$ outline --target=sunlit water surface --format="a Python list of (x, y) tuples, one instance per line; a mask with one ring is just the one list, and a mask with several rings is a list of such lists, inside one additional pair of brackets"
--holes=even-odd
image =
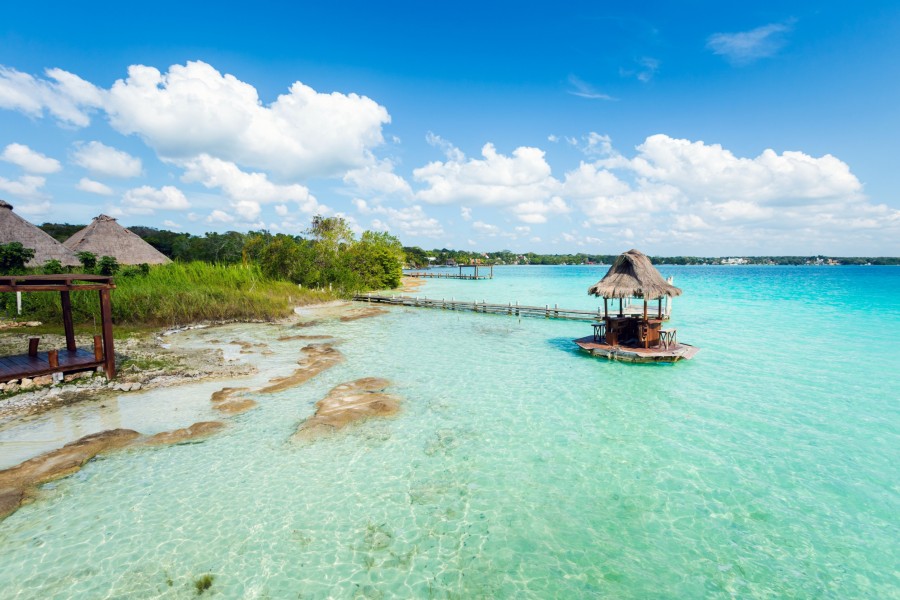
[[(898, 502), (900, 268), (662, 267), (685, 292), (673, 305), (679, 339), (703, 348), (695, 360), (671, 366), (622, 364), (586, 357), (570, 341), (590, 333), (589, 324), (421, 309), (393, 309), (387, 315), (345, 323), (331, 320), (301, 332), (334, 334), (347, 361), (299, 387), (257, 398), (259, 408), (231, 419), (228, 430), (199, 443), (119, 452), (99, 457), (74, 476), (44, 486), (39, 499), (0, 523), (0, 595), (4, 598), (187, 598), (197, 595), (193, 582), (206, 572), (215, 576), (209, 598), (503, 598), (898, 597)], [(602, 276), (606, 267), (496, 267), (494, 281), (429, 281), (418, 295), (597, 309), (584, 291)], [(387, 377), (404, 404), (397, 417), (363, 422), (315, 442), (292, 443), (289, 437), (331, 387), (364, 376)], [(147, 392), (143, 406), (130, 399), (124, 425), (148, 433), (213, 417), (208, 402), (210, 390), (252, 379)], [(267, 342), (277, 351), (271, 370), (288, 371), (304, 341), (275, 343), (284, 327), (243, 325), (180, 335)], [(10, 435), (0, 442), (0, 457), (33, 453)], [(77, 408), (64, 416), (79, 423)]]

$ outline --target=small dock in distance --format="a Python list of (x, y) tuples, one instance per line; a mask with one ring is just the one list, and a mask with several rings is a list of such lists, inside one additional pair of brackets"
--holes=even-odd
[[(458, 265), (459, 273), (453, 273), (431, 272), (430, 270), (422, 271), (404, 271), (403, 275), (408, 277), (421, 278), (455, 279), (468, 280), (476, 280), (493, 279), (493, 265), (482, 265), (476, 264), (474, 265)], [(473, 269), (472, 273), (463, 273), (463, 269)], [(484, 268), (488, 268), (488, 273), (484, 273)], [(479, 275), (479, 269), (483, 270)]]
[[(465, 301), (452, 298), (431, 299), (408, 296), (394, 296), (367, 294), (357, 294), (353, 299), (357, 301), (401, 306), (463, 311), (521, 317), (529, 317), (594, 322), (603, 320), (603, 311), (601, 306), (597, 311), (561, 308), (556, 305), (532, 306), (515, 303), (499, 304), (475, 301)], [(635, 305), (622, 307), (624, 313), (637, 315), (642, 314), (642, 308)], [(663, 315), (667, 319), (669, 315)]]

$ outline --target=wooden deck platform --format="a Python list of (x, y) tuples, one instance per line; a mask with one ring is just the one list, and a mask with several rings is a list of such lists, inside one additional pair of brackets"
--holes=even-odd
[(62, 350), (58, 352), (59, 366), (51, 368), (47, 352), (38, 352), (36, 356), (29, 356), (28, 354), (0, 357), (0, 383), (20, 379), (25, 377), (32, 378), (58, 372), (67, 373), (92, 369), (105, 364), (104, 360), (97, 360), (93, 351), (78, 348), (74, 351)]
[(699, 348), (686, 344), (679, 343), (668, 348), (659, 347), (646, 349), (634, 347), (614, 346), (602, 342), (597, 342), (593, 336), (588, 336), (574, 341), (578, 346), (592, 355), (618, 361), (627, 362), (646, 363), (659, 362), (672, 363), (682, 359), (687, 360), (692, 358), (699, 352)]

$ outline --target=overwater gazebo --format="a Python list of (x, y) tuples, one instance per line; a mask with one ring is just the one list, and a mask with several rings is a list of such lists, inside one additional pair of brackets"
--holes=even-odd
[[(663, 299), (682, 295), (682, 291), (664, 279), (645, 254), (633, 248), (618, 256), (604, 277), (588, 289), (588, 294), (604, 298), (603, 322), (594, 323), (594, 336), (575, 340), (579, 346), (595, 355), (636, 362), (673, 362), (682, 358), (691, 358), (699, 350), (692, 346), (678, 343), (675, 329), (663, 329), (663, 323), (669, 319), (669, 310), (663, 311)], [(643, 311), (636, 314), (633, 310), (625, 311), (624, 301), (635, 298), (643, 301)], [(618, 300), (618, 313), (610, 315), (609, 309), (609, 300)], [(657, 300), (655, 315), (649, 314), (649, 302)]]

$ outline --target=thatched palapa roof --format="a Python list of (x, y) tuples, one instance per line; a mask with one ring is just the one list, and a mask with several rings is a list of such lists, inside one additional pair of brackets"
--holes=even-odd
[(618, 256), (613, 263), (606, 275), (596, 284), (589, 288), (588, 293), (592, 295), (608, 298), (621, 298), (636, 297), (648, 299), (655, 299), (664, 296), (678, 296), (682, 293), (680, 289), (666, 282), (660, 273), (651, 263), (648, 257), (636, 249), (632, 249)]
[(63, 266), (73, 266), (81, 264), (74, 253), (41, 229), (12, 212), (13, 206), (0, 199), (0, 244), (19, 242), (26, 248), (34, 249), (34, 257), (25, 265), (29, 267), (37, 267), (52, 259), (58, 260)]
[(170, 259), (132, 232), (118, 224), (114, 218), (102, 214), (93, 219), (92, 223), (72, 236), (64, 242), (65, 246), (76, 253), (83, 252), (91, 252), (98, 257), (107, 256), (115, 258), (118, 263), (123, 265), (150, 264), (162, 264), (171, 262)]

